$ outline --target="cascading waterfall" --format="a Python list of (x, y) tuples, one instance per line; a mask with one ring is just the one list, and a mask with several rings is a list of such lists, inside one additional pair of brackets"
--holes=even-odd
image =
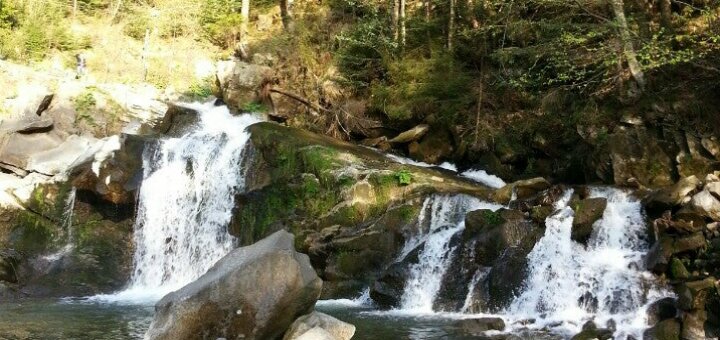
[(66, 235), (66, 244), (58, 251), (52, 254), (45, 256), (44, 259), (50, 262), (53, 262), (58, 260), (72, 251), (74, 247), (75, 238), (72, 226), (74, 209), (76, 198), (76, 188), (72, 187), (67, 196), (64, 203), (64, 209), (62, 215), (62, 227), (65, 231)]
[(408, 241), (408, 244), (413, 246), (406, 246), (403, 253), (406, 254), (416, 246), (424, 243), (423, 249), (419, 255), (419, 262), (411, 266), (409, 275), (401, 301), (400, 309), (406, 312), (419, 313), (433, 313), (433, 303), (441, 285), (442, 278), (450, 263), (453, 250), (449, 243), (453, 236), (464, 229), (464, 217), (467, 212), (479, 209), (500, 209), (500, 205), (483, 202), (475, 198), (464, 195), (456, 195), (454, 196), (432, 196), (425, 200), (418, 224), (422, 227), (426, 220), (430, 223), (427, 231)]
[(593, 233), (586, 247), (571, 240), (573, 212), (567, 204), (570, 191), (556, 206), (557, 212), (546, 219), (546, 233), (528, 256), (530, 273), (523, 293), (515, 299), (506, 312), (509, 318), (517, 320), (535, 319), (534, 328), (553, 327), (559, 332), (570, 334), (578, 333), (585, 322), (592, 319), (600, 327), (605, 327), (611, 319), (616, 325), (615, 338), (625, 338), (631, 335), (640, 339), (642, 332), (647, 326), (645, 316), (646, 305), (663, 296), (668, 296), (669, 292), (654, 284), (651, 274), (641, 270), (643, 258), (648, 249), (648, 242), (641, 237), (645, 223), (640, 202), (622, 190), (607, 188), (593, 188), (590, 197), (603, 197), (607, 199), (607, 207), (601, 219), (595, 223)]
[(244, 188), (244, 161), (246, 145), (250, 136), (246, 128), (260, 119), (249, 114), (232, 116), (226, 107), (209, 104), (192, 104), (191, 108), (198, 110), (200, 121), (194, 129), (181, 137), (164, 139), (154, 148), (145, 150), (143, 157), (144, 167), (144, 177), (139, 195), (139, 204), (134, 237), (136, 248), (134, 258), (134, 269), (128, 289), (113, 296), (113, 300), (152, 301), (195, 280), (234, 247), (234, 238), (227, 233), (236, 193)]

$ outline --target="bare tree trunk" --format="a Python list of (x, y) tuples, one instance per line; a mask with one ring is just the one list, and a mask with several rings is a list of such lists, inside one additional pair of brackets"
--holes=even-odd
[(664, 27), (670, 29), (672, 25), (671, 0), (660, 0), (661, 18), (662, 23)]
[(475, 8), (474, 1), (472, 0), (467, 0), (467, 7), (469, 14), (469, 15), (473, 29), (475, 29), (479, 28), (479, 22), (477, 17), (475, 14)]
[(450, 6), (448, 26), (448, 31), (447, 44), (448, 50), (452, 50), (453, 48), (453, 41), (455, 25), (455, 16), (456, 4), (456, 0), (450, 0)]
[(149, 50), (150, 30), (146, 29), (144, 41), (142, 54), (143, 70), (143, 82), (147, 81), (149, 69)]
[(637, 56), (633, 46), (630, 31), (624, 11), (624, 0), (610, 0), (616, 18), (619, 34), (623, 49), (623, 53), (628, 64), (631, 74), (637, 83), (641, 90), (645, 88), (645, 82), (644, 75), (642, 68), (637, 59)]
[(292, 14), (292, 10), (293, 0), (281, 0), (280, 3), (281, 15), (283, 24), (286, 30), (292, 32), (294, 29), (294, 23)]
[(246, 47), (248, 39), (249, 33), (248, 27), (249, 27), (250, 0), (242, 0), (241, 5), (241, 16), (240, 39), (236, 48), (236, 55), (245, 60), (249, 58)]
[(392, 7), (392, 21), (393, 31), (394, 41), (397, 42), (399, 38), (399, 30), (398, 26), (399, 18), (399, 0), (393, 0)]
[(72, 11), (73, 18), (75, 18), (77, 14), (78, 6), (78, 0), (73, 0), (73, 13)]
[(400, 28), (401, 46), (405, 47), (406, 39), (406, 25), (405, 14), (406, 0), (398, 0), (400, 1), (399, 12)]
[(432, 53), (432, 38), (430, 29), (431, 15), (431, 0), (425, 0), (425, 20), (427, 41), (428, 47), (428, 57), (430, 57)]

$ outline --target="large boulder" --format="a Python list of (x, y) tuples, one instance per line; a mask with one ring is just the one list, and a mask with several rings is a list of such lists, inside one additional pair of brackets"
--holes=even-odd
[(286, 231), (279, 231), (253, 245), (236, 249), (220, 260), (200, 278), (177, 291), (170, 293), (156, 304), (156, 315), (146, 336), (152, 339), (169, 339), (214, 338), (275, 339), (281, 337), (296, 318), (309, 312), (313, 307), (320, 294), (322, 282), (313, 269), (307, 255), (294, 251), (294, 237)]
[(352, 338), (356, 329), (354, 325), (344, 322), (326, 314), (318, 312), (313, 312), (311, 313), (300, 317), (296, 319), (284, 335), (283, 340), (314, 339), (309, 337), (308, 333), (318, 328), (322, 330), (329, 335), (331, 340), (348, 340)]
[(602, 217), (607, 206), (607, 202), (606, 198), (587, 198), (587, 199), (571, 202), (571, 206), (575, 213), (572, 225), (571, 239), (580, 243), (586, 244), (592, 233), (594, 223)]
[(251, 102), (260, 100), (262, 87), (266, 82), (272, 78), (272, 69), (266, 66), (246, 63), (237, 59), (219, 62), (217, 66), (217, 81), (221, 92), (220, 96), (229, 107), (236, 109), (241, 109)]

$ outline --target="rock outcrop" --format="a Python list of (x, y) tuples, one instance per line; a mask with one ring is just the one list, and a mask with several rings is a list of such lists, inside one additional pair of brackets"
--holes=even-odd
[[(146, 336), (152, 339), (224, 338), (229, 339), (274, 339), (282, 337), (296, 318), (311, 311), (320, 294), (322, 282), (313, 269), (307, 256), (294, 250), (294, 237), (286, 231), (279, 231), (252, 245), (236, 249), (221, 259), (201, 277), (177, 291), (170, 293), (157, 303), (155, 318)], [(318, 325), (331, 326), (325, 319), (318, 321)]]
[(252, 164), (248, 164), (247, 192), (238, 195), (230, 232), (239, 237), (243, 244), (249, 244), (277, 230), (287, 228), (298, 236), (296, 240), (299, 251), (308, 253), (314, 266), (325, 281), (323, 297), (353, 297), (370, 284), (394, 261), (406, 238), (417, 233), (416, 219), (424, 198), (432, 194), (467, 194), (487, 199), (492, 191), (483, 185), (457, 176), (444, 170), (399, 163), (379, 152), (313, 133), (272, 123), (259, 123), (250, 127), (252, 146)]

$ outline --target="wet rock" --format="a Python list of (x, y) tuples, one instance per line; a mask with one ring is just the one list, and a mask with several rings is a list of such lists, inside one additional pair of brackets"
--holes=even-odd
[(411, 265), (418, 263), (419, 259), (418, 257), (424, 248), (424, 244), (421, 244), (413, 250), (401, 261), (390, 266), (372, 285), (370, 291), (370, 297), (379, 307), (387, 309), (400, 306), (402, 296), (404, 292), (405, 284), (410, 274), (410, 269)]
[(411, 157), (414, 159), (431, 164), (437, 164), (448, 158), (452, 155), (454, 148), (452, 143), (452, 139), (449, 132), (444, 129), (432, 130), (427, 134), (418, 142), (411, 143), (408, 147), (408, 151)]
[(692, 194), (696, 192), (702, 183), (694, 174), (693, 176), (685, 177), (681, 179), (676, 183), (671, 186), (659, 189), (647, 196), (643, 201), (644, 204), (649, 211), (660, 212), (671, 209), (675, 207), (688, 202)]
[(611, 330), (598, 328), (593, 321), (587, 321), (583, 326), (582, 331), (571, 338), (571, 340), (590, 340), (594, 339), (603, 340), (613, 339), (613, 333)]
[(492, 330), (499, 331), (503, 331), (506, 327), (504, 320), (500, 318), (490, 317), (485, 317), (483, 318), (465, 319), (457, 321), (457, 326), (463, 329), (464, 332), (475, 335), (480, 335), (484, 332)]
[(496, 260), (488, 275), (487, 282), (489, 299), (487, 304), (491, 310), (498, 311), (506, 307), (521, 291), (528, 274), (528, 261), (527, 256), (542, 236), (542, 232), (537, 228), (535, 232), (530, 232), (518, 246), (507, 248), (505, 252)]
[(156, 304), (156, 315), (146, 336), (153, 339), (187, 339), (196, 337), (217, 338), (273, 339), (281, 336), (298, 316), (305, 314), (313, 307), (321, 291), (322, 282), (311, 266), (308, 257), (295, 251), (293, 236), (285, 231), (280, 231), (250, 246), (236, 249), (217, 262), (211, 269), (197, 280), (166, 296)]
[(344, 322), (324, 313), (316, 312), (312, 313), (302, 316), (295, 320), (285, 334), (282, 340), (294, 340), (306, 338), (309, 339), (316, 339), (308, 334), (311, 330), (319, 328), (326, 332), (329, 339), (336, 340), (350, 340), (354, 334), (356, 329), (354, 325)]
[(405, 131), (401, 133), (395, 137), (389, 140), (390, 143), (409, 143), (418, 140), (424, 136), (430, 129), (429, 125), (425, 124), (421, 124), (416, 126), (409, 130)]
[(14, 250), (8, 249), (2, 249), (0, 252), (0, 281), (3, 281), (11, 283), (18, 283), (18, 265), (21, 258), (20, 254)]
[(707, 312), (703, 309), (696, 309), (696, 310), (684, 312), (682, 318), (682, 324), (681, 339), (706, 339), (705, 324), (707, 320)]
[(492, 198), (496, 201), (502, 204), (505, 204), (509, 203), (513, 195), (513, 191), (517, 195), (517, 199), (526, 199), (537, 193), (550, 187), (550, 183), (544, 178), (539, 177), (530, 179), (517, 181), (506, 185), (494, 192)]
[(526, 220), (522, 212), (516, 210), (502, 209), (495, 211), (484, 209), (473, 211), (468, 213), (465, 218), (465, 228), (462, 235), (465, 243), (472, 240), (474, 244), (475, 262), (485, 266), (490, 266), (509, 248), (519, 246), (528, 235), (535, 231), (533, 224)]
[(587, 199), (571, 202), (571, 206), (575, 212), (575, 215), (573, 220), (571, 237), (574, 241), (585, 244), (591, 236), (593, 229), (593, 224), (602, 217), (606, 207), (607, 207), (607, 200), (604, 198), (587, 198)]
[(689, 236), (685, 236), (675, 239), (673, 246), (673, 254), (680, 253), (697, 250), (706, 247), (706, 240), (702, 232), (697, 232)]
[(648, 320), (648, 324), (653, 325), (668, 319), (672, 319), (676, 317), (678, 312), (675, 298), (668, 297), (657, 300), (649, 305), (646, 312)]
[(707, 295), (711, 290), (716, 288), (716, 283), (714, 277), (709, 277), (702, 280), (681, 283), (675, 288), (678, 295), (678, 307), (684, 310), (704, 309), (707, 299)]
[(659, 322), (652, 327), (646, 330), (643, 335), (643, 339), (650, 340), (679, 340), (681, 331), (681, 324), (679, 320), (674, 318), (670, 318)]

